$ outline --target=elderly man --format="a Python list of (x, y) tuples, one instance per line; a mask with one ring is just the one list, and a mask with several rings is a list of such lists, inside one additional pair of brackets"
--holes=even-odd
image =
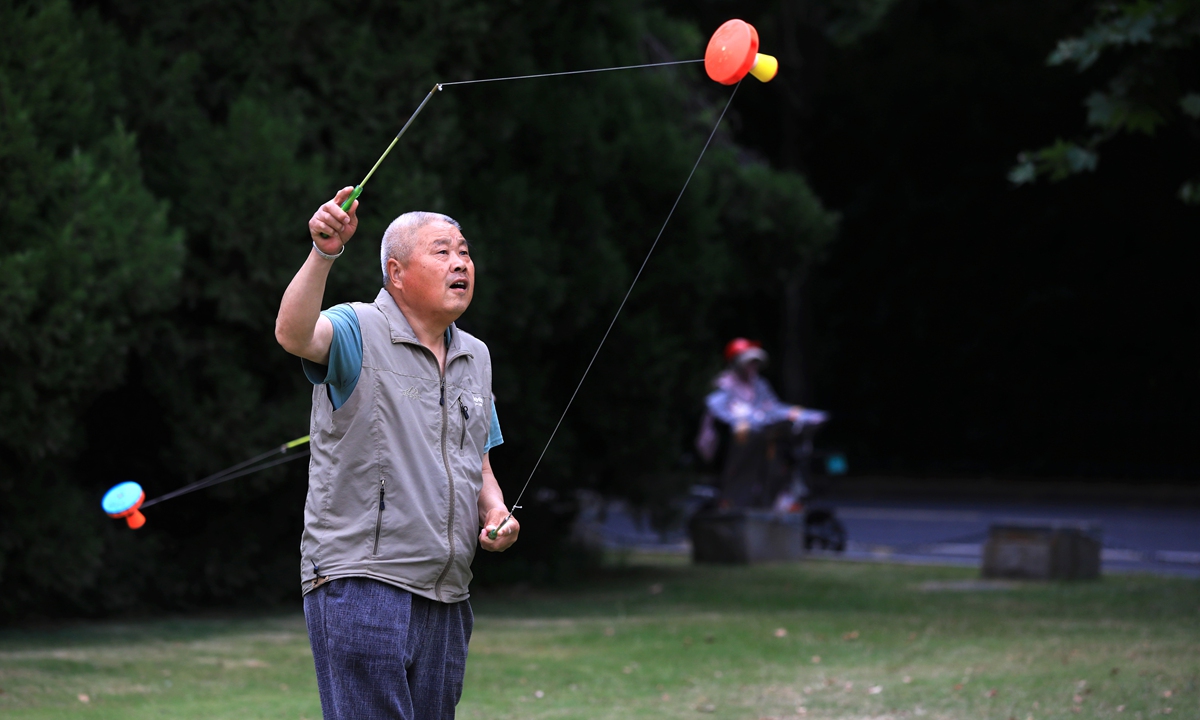
[(492, 398), (490, 356), (486, 345), (453, 325), (472, 301), (475, 269), (458, 223), (442, 214), (415, 212), (399, 216), (386, 231), (380, 248), (384, 287), (372, 303), (351, 303), (320, 311), (327, 275), (357, 228), (357, 200), (346, 213), (339, 206), (353, 190), (345, 187), (309, 219), (313, 250), (283, 295), (275, 333), (282, 348), (300, 357), (313, 387), (310, 476), (301, 549), (304, 605), (325, 719), (452, 718), (461, 690), (473, 618), (467, 597), (476, 542), (488, 551), (503, 551), (516, 541), (520, 526), (513, 518), (488, 539), (509, 513), (489, 462), (489, 450), (502, 441)]

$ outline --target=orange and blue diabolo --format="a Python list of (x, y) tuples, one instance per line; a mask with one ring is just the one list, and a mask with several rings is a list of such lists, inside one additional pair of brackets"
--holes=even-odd
[(119, 484), (110, 489), (104, 496), (102, 500), (102, 507), (105, 513), (115, 519), (125, 519), (130, 528), (135, 529), (142, 527), (145, 522), (145, 517), (139, 510), (145, 498), (145, 494), (139, 483), (127, 481)]
[(778, 62), (775, 57), (758, 52), (759, 46), (759, 35), (753, 26), (740, 19), (731, 19), (720, 26), (712, 36), (707, 47), (704, 60), (706, 72), (712, 80), (725, 85), (734, 85), (749, 73), (764, 83), (773, 79), (778, 70)]

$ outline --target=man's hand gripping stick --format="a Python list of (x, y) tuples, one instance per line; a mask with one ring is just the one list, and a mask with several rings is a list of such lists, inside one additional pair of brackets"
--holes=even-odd
[(513, 513), (516, 509), (521, 509), (521, 506), (515, 505), (503, 521), (488, 533), (487, 537), (491, 540), (496, 540), (499, 532), (512, 517)]
[[(346, 200), (342, 203), (340, 205), (341, 210), (348, 213), (351, 207), (363, 190), (363, 185), (361, 184), (355, 186), (352, 192)], [(323, 232), (320, 234), (322, 238), (329, 238), (330, 236)]]

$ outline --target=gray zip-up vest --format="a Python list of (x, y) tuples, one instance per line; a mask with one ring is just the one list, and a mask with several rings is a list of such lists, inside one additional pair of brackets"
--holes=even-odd
[(301, 544), (303, 592), (308, 592), (325, 579), (358, 576), (376, 579), (440, 602), (466, 600), (479, 530), (478, 498), (482, 485), (482, 460), (490, 426), (492, 408), (490, 355), (485, 344), (454, 326), (450, 328), (444, 378), (432, 353), (420, 344), (404, 316), (386, 290), (381, 290), (373, 304), (351, 303), (361, 326), (364, 359), (360, 379), (346, 403), (334, 411), (326, 386), (315, 385), (310, 426), (311, 455), (304, 531)]

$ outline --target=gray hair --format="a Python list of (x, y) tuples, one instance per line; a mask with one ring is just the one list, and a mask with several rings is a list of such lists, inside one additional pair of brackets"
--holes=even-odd
[(394, 258), (403, 263), (409, 258), (415, 246), (421, 228), (438, 221), (446, 222), (461, 231), (461, 227), (457, 221), (444, 214), (421, 211), (414, 211), (399, 215), (388, 227), (383, 236), (380, 253), (383, 284), (386, 288), (388, 278), (387, 269), (388, 258)]

